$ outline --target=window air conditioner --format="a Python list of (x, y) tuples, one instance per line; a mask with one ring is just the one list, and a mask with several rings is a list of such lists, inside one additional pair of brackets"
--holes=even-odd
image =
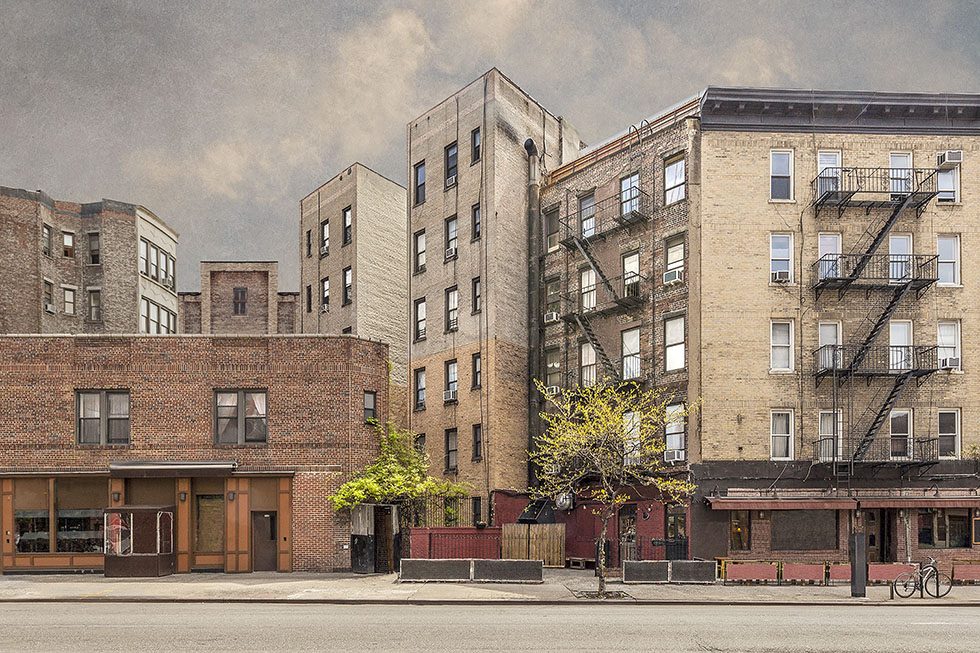
[(54, 313), (55, 312), (55, 308), (54, 304), (45, 302), (44, 306), (45, 310), (50, 313)]
[(545, 389), (546, 393), (550, 395), (556, 395), (560, 393), (560, 387), (558, 386), (547, 386)]
[(445, 260), (450, 260), (456, 258), (457, 254), (457, 247), (448, 247), (445, 251)]
[(544, 314), (544, 323), (547, 324), (558, 322), (560, 318), (559, 313), (555, 311), (551, 311)]
[(457, 175), (446, 176), (445, 187), (449, 188), (456, 185), (457, 181)]
[(937, 169), (942, 170), (950, 170), (954, 168), (963, 161), (963, 154), (961, 150), (947, 150), (937, 154)]
[(790, 279), (790, 272), (786, 270), (778, 271), (771, 272), (771, 283), (789, 283)]
[(682, 282), (683, 278), (683, 270), (677, 269), (664, 272), (663, 277), (663, 285), (673, 285)]
[(457, 390), (444, 390), (444, 402), (451, 402), (457, 400)]
[(940, 368), (946, 370), (960, 369), (960, 357), (947, 357), (940, 360)]
[(322, 245), (320, 249), (320, 256), (324, 256), (329, 254), (329, 245)]
[(320, 309), (320, 313), (328, 313), (330, 308), (328, 304), (321, 304)]
[(668, 449), (664, 451), (664, 458), (666, 462), (674, 462), (683, 461), (685, 458), (685, 450), (681, 449)]
[(456, 331), (458, 328), (458, 318), (449, 318), (448, 323), (448, 331)]

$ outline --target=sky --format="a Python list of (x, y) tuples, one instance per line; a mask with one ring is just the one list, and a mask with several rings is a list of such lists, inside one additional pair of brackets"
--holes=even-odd
[(86, 202), (109, 198), (146, 206), (179, 232), (179, 289), (198, 290), (200, 260), (280, 260), (281, 290), (298, 290), (299, 200), (355, 160), (405, 184), (405, 125), (413, 118), (495, 66), (556, 115), (569, 119), (587, 143), (597, 142), (710, 85), (726, 85), (895, 91), (980, 92), (980, 2), (929, 1), (767, 2), (626, 2), (479, 0), (404, 2), (313, 1), (277, 2), (96, 1), (53, 2), (0, 0), (0, 185), (44, 191), (58, 199)]

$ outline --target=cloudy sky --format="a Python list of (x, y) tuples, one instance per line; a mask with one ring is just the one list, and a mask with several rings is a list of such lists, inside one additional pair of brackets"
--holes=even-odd
[(0, 185), (44, 190), (60, 200), (95, 201), (104, 197), (146, 205), (179, 231), (181, 289), (197, 289), (197, 263), (202, 259), (279, 259), (283, 270), (283, 290), (297, 289), (298, 201), (311, 190), (356, 159), (404, 184), (404, 134), (407, 121), (495, 65), (553, 112), (571, 119), (587, 142), (598, 141), (710, 84), (889, 90), (980, 91), (980, 2), (875, 1), (821, 2), (524, 2), (508, 0), (396, 2), (184, 2), (0, 1)]

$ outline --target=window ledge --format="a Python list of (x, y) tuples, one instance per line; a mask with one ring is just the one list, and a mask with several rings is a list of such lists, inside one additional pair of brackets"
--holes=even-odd
[(103, 443), (97, 444), (77, 443), (76, 441), (76, 446), (81, 449), (90, 450), (116, 450), (132, 448), (133, 447), (132, 443)]
[(444, 185), (444, 191), (448, 191), (458, 186), (458, 180), (457, 182), (450, 185)]
[(686, 202), (689, 199), (685, 196), (685, 197), (675, 201), (668, 203), (666, 203), (659, 208), (664, 209)]
[(961, 283), (938, 283), (935, 285), (939, 288), (962, 288), (965, 286)]
[(215, 448), (230, 449), (241, 449), (264, 448), (268, 446), (268, 442), (252, 442), (248, 443), (214, 443)]
[(774, 369), (770, 368), (768, 373), (771, 375), (791, 375), (795, 374), (795, 369)]
[(795, 199), (776, 199), (770, 198), (767, 203), (774, 204), (795, 204), (797, 203)]
[(418, 404), (414, 406), (413, 411), (414, 412), (422, 412), (426, 410), (426, 408), (425, 404), (418, 405)]
[(482, 462), (483, 459), (482, 456), (478, 456), (480, 457), (475, 457), (471, 459), (471, 462)]

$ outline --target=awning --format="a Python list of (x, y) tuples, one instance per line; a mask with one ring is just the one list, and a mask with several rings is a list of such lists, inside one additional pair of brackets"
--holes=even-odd
[(879, 498), (858, 499), (860, 508), (968, 508), (975, 508), (980, 507), (980, 495), (970, 497), (927, 497)]
[(794, 499), (749, 498), (708, 497), (708, 502), (711, 508), (717, 510), (854, 510), (857, 506), (854, 499), (829, 498), (825, 499), (818, 498)]
[(121, 461), (109, 463), (109, 472), (111, 477), (131, 478), (168, 478), (194, 476), (231, 476), (239, 464), (235, 461)]

